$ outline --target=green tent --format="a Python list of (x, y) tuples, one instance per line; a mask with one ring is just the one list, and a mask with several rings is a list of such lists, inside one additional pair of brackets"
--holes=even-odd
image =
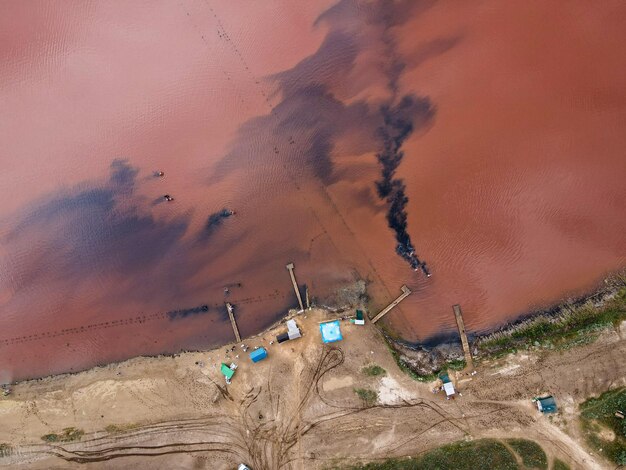
[(228, 379), (230, 380), (233, 376), (235, 372), (235, 371), (230, 368), (227, 364), (223, 363), (221, 365), (221, 371), (224, 376)]

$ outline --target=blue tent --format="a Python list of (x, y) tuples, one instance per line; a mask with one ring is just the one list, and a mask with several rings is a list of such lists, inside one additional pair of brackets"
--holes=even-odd
[(260, 361), (266, 358), (268, 354), (267, 353), (266, 349), (261, 347), (261, 348), (255, 350), (249, 353), (249, 356), (251, 360), (255, 363)]
[(340, 329), (340, 324), (338, 320), (333, 321), (320, 324), (320, 329), (322, 337), (322, 342), (327, 343), (342, 340), (342, 337)]

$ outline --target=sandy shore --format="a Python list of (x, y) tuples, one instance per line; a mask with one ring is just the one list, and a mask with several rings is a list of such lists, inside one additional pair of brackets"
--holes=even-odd
[[(0, 466), (12, 468), (186, 468), (231, 469), (243, 461), (256, 470), (282, 468), (292, 469), (321, 468), (332, 463), (414, 454), (459, 439), (520, 436), (537, 440), (552, 455), (568, 462), (575, 468), (609, 468), (602, 460), (590, 454), (579, 439), (576, 416), (577, 404), (592, 395), (626, 383), (626, 322), (619, 330), (605, 332), (597, 342), (559, 353), (545, 352), (518, 354), (496, 361), (482, 363), (473, 377), (458, 372), (453, 378), (462, 396), (448, 402), (442, 395), (432, 393), (432, 384), (416, 383), (398, 369), (378, 330), (370, 325), (358, 326), (342, 321), (343, 341), (323, 346), (317, 322), (330, 318), (329, 312), (314, 310), (295, 317), (305, 336), (282, 344), (268, 342), (286, 327), (280, 326), (244, 342), (251, 347), (265, 346), (270, 357), (254, 365), (237, 344), (233, 353), (225, 353), (229, 346), (206, 352), (186, 353), (171, 357), (139, 358), (79, 373), (24, 382), (15, 386), (12, 395), (0, 400), (0, 442), (12, 445), (13, 453), (0, 459)], [(562, 412), (552, 418), (539, 415), (529, 399), (545, 391), (556, 395)], [(79, 441), (51, 443), (42, 441), (41, 436), (73, 427), (86, 432)], [(227, 386), (218, 369), (222, 360), (239, 364), (231, 385)], [(367, 407), (354, 392), (355, 387), (377, 391), (378, 403)], [(383, 377), (369, 377), (362, 373), (363, 365), (378, 364), (387, 371)]]

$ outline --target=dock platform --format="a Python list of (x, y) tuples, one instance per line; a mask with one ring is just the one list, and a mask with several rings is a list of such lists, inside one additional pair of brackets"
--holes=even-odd
[(241, 342), (241, 338), (239, 332), (234, 316), (234, 310), (233, 306), (229, 303), (227, 301), (226, 305), (228, 313), (231, 323), (236, 340), (236, 342), (240, 343)]
[(301, 296), (296, 280), (294, 272), (294, 267), (295, 269), (294, 263), (289, 263), (285, 266), (289, 272), (295, 293), (297, 297), (301, 311), (304, 311), (304, 307)]
[(392, 309), (396, 306), (409, 295), (411, 294), (411, 290), (404, 284), (401, 288), (402, 294), (399, 296), (372, 319), (372, 323), (376, 323), (378, 321)]
[(455, 316), (464, 352), (466, 363), (466, 367), (473, 369), (473, 361), (469, 344), (466, 333), (460, 305), (456, 304), (457, 305), (453, 305), (453, 309)]

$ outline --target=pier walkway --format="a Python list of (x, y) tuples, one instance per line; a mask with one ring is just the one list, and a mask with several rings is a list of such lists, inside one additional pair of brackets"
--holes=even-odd
[(462, 345), (464, 352), (466, 363), (466, 367), (473, 370), (473, 361), (470, 348), (465, 329), (461, 310), (460, 305), (456, 304), (457, 305), (453, 305), (453, 309), (456, 319), (457, 324), (461, 339)]
[(240, 343), (241, 342), (241, 338), (239, 332), (234, 316), (234, 310), (233, 306), (229, 303), (227, 301), (226, 305), (228, 313), (231, 323), (236, 340), (236, 342)]
[(286, 265), (286, 267), (289, 271), (294, 290), (298, 300), (301, 312), (302, 311), (304, 311), (304, 307), (296, 280), (294, 272), (295, 267), (293, 263), (290, 263)]
[(402, 294), (398, 297), (386, 307), (372, 319), (372, 323), (376, 323), (379, 320), (409, 295), (411, 294), (411, 290), (404, 284), (401, 288)]

